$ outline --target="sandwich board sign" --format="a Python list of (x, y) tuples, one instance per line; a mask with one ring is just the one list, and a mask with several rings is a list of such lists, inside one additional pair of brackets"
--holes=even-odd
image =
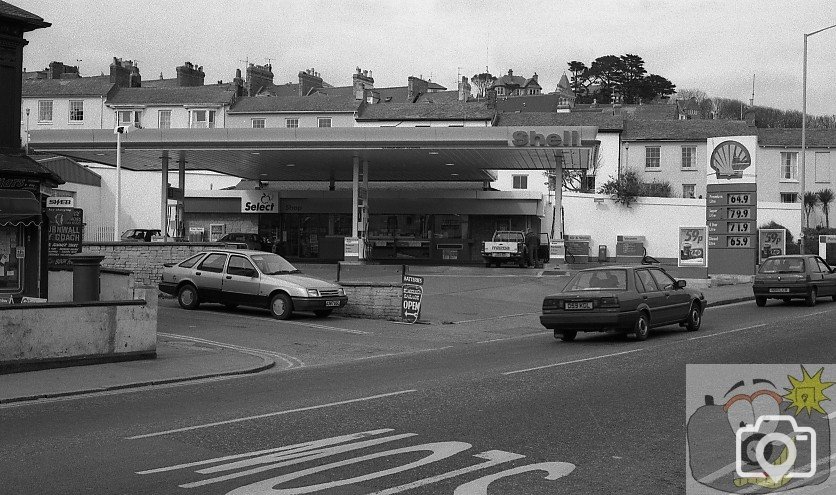
[(402, 318), (406, 323), (413, 324), (417, 322), (420, 318), (421, 306), (421, 301), (423, 293), (423, 285), (424, 281), (423, 277), (415, 276), (404, 274), (402, 280), (402, 299), (401, 314)]

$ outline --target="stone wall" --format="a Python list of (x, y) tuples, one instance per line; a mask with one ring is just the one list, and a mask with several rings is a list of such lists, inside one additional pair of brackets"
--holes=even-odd
[(401, 292), (402, 288), (400, 284), (365, 282), (339, 282), (344, 288), (349, 301), (345, 306), (337, 311), (340, 315), (381, 319), (400, 320), (401, 314)]
[(218, 243), (164, 243), (160, 242), (142, 243), (121, 243), (111, 242), (91, 243), (85, 242), (82, 246), (82, 252), (89, 254), (95, 254), (104, 256), (101, 266), (107, 268), (132, 271), (136, 285), (145, 285), (156, 286), (160, 280), (164, 263), (172, 263), (182, 261), (190, 256), (208, 248), (218, 248)]

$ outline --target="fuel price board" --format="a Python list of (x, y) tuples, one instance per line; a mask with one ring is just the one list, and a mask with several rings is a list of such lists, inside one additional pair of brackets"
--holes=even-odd
[(757, 246), (757, 198), (756, 185), (751, 183), (731, 183), (727, 184), (707, 184), (706, 219), (708, 233), (707, 248), (712, 251), (710, 273), (742, 273), (749, 274), (749, 267), (753, 267)]

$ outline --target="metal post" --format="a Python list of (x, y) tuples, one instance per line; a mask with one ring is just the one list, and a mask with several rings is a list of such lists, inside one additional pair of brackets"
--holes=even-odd
[(179, 159), (178, 180), (178, 186), (182, 194), (182, 198), (178, 198), (177, 203), (177, 212), (176, 231), (175, 235), (178, 237), (185, 237), (184, 208), (185, 186), (185, 169), (186, 161), (185, 156), (181, 155)]
[(359, 157), (355, 156), (353, 159), (352, 192), (352, 237), (357, 239), (358, 235), (359, 211), (358, 213), (359, 205)]
[(168, 237), (168, 231), (167, 227), (168, 219), (168, 186), (169, 164), (169, 158), (167, 154), (164, 154), (161, 158), (161, 232), (165, 239)]
[(117, 183), (114, 225), (113, 241), (118, 242), (120, 238), (119, 218), (121, 209), (121, 154), (122, 156), (121, 147), (121, 132), (116, 132), (117, 140), (116, 172), (116, 179)]
[(369, 208), (368, 203), (369, 199), (368, 180), (368, 175), (369, 165), (368, 160), (364, 160), (362, 164), (363, 185), (362, 206), (362, 215), (360, 220), (362, 225), (362, 236), (363, 238), (361, 243), (362, 249), (359, 254), (359, 258), (362, 260), (366, 259), (365, 255), (368, 235), (367, 231), (368, 227), (368, 222)]
[(805, 33), (804, 38), (803, 61), (803, 79), (802, 102), (802, 132), (801, 155), (801, 161), (799, 175), (800, 186), (801, 220), (800, 239), (802, 239), (800, 250), (800, 254), (804, 254), (804, 244), (805, 212), (806, 208), (805, 195), (806, 148), (806, 113), (807, 69), (807, 39), (809, 35)]

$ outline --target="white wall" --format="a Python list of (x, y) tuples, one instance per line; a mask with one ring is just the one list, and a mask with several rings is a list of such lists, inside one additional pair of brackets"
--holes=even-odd
[[(104, 97), (84, 97), (65, 97), (23, 98), (21, 104), (21, 142), (25, 144), (27, 125), (30, 131), (52, 129), (95, 129), (108, 128), (110, 124), (106, 117), (109, 109), (105, 106)], [(52, 121), (48, 123), (38, 123), (38, 104), (39, 100), (51, 100), (53, 104), (53, 110)], [(83, 100), (83, 121), (69, 123), (69, 103), (71, 101)], [(27, 120), (26, 112), (27, 108), (31, 112)]]
[(434, 121), (424, 120), (405, 120), (401, 121), (359, 121), (355, 123), (355, 127), (462, 127), (491, 127), (490, 120), (473, 121), (449, 120)]
[(265, 113), (231, 114), (227, 114), (225, 122), (227, 128), (252, 128), (252, 119), (256, 118), (265, 119), (265, 128), (286, 128), (286, 119), (298, 119), (298, 126), (305, 128), (318, 127), (318, 118), (324, 118), (328, 117), (332, 119), (331, 127), (355, 127), (354, 113), (330, 113), (326, 112), (306, 113)]

